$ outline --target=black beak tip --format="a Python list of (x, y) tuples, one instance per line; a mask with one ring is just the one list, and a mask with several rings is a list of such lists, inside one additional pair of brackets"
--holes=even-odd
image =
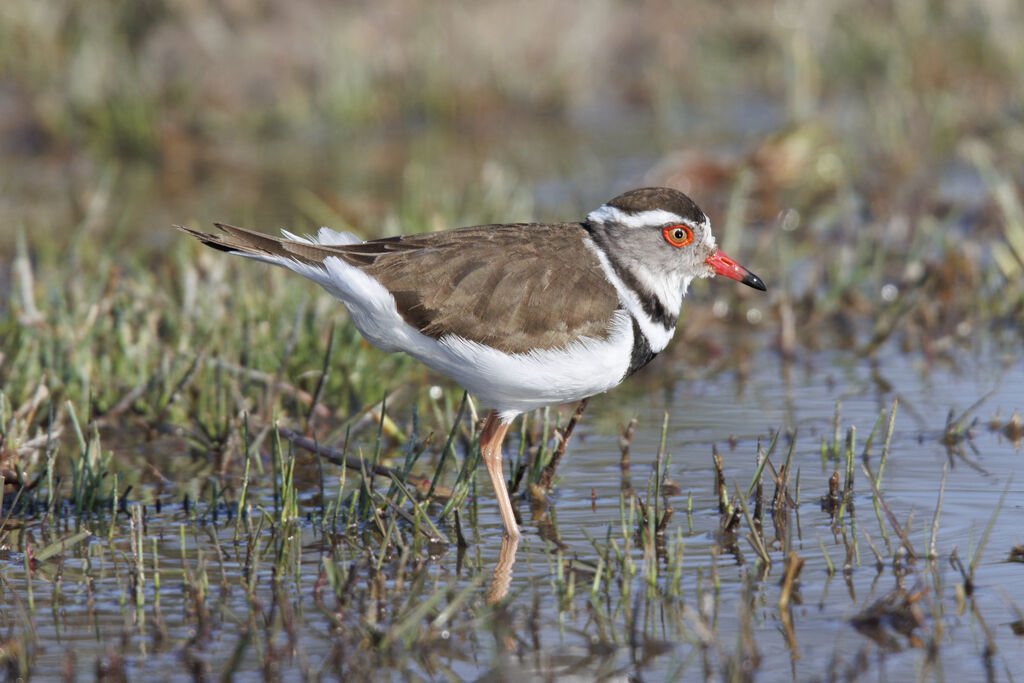
[(762, 280), (759, 277), (748, 271), (742, 280), (742, 283), (760, 291), (766, 291), (766, 286)]

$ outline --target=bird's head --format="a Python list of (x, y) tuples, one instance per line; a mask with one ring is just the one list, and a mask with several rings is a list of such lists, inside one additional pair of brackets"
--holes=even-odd
[(681, 296), (693, 278), (706, 278), (716, 274), (725, 276), (762, 291), (767, 289), (761, 279), (718, 249), (707, 215), (687, 196), (675, 189), (654, 187), (631, 190), (620, 195), (588, 214), (585, 226), (598, 242), (608, 246), (614, 244), (615, 257), (651, 291), (678, 286)]

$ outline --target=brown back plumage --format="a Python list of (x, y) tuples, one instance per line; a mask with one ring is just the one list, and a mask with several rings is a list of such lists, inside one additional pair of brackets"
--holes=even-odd
[(585, 232), (580, 223), (477, 226), (448, 231), (380, 239), (349, 245), (317, 245), (283, 239), (228, 225), (216, 224), (225, 234), (213, 235), (180, 228), (209, 246), (221, 250), (259, 256), (278, 256), (309, 264), (322, 264), (325, 258), (336, 257), (370, 275), (391, 292), (402, 319), (422, 333), (434, 338), (452, 334), (510, 353), (524, 353), (534, 349), (561, 348), (581, 337), (605, 339), (612, 312), (619, 307), (618, 295), (601, 271), (599, 264), (583, 243)]

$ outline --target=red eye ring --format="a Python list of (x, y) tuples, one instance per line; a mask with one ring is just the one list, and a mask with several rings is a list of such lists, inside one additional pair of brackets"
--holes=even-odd
[(687, 245), (691, 243), (693, 239), (693, 235), (692, 231), (688, 226), (682, 225), (674, 225), (663, 228), (662, 232), (665, 239), (670, 245), (679, 248)]

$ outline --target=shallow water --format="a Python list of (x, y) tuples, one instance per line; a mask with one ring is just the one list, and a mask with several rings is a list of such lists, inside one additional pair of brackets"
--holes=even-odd
[[(1006, 561), (1011, 547), (1020, 542), (1021, 446), (987, 425), (998, 412), (1004, 421), (1024, 404), (1024, 363), (1019, 356), (991, 365), (981, 356), (962, 355), (955, 368), (892, 352), (881, 355), (874, 367), (842, 353), (820, 354), (809, 367), (785, 366), (773, 352), (761, 352), (756, 365), (767, 369), (741, 389), (727, 379), (676, 384), (669, 407), (659, 394), (632, 406), (643, 425), (655, 425), (669, 411), (669, 476), (683, 491), (669, 500), (678, 513), (672, 524), (687, 527), (688, 571), (692, 583), (695, 566), (709, 567), (706, 549), (714, 545), (719, 519), (711, 463), (711, 444), (719, 445), (729, 488), (745, 489), (755, 469), (756, 438), (767, 444), (776, 425), (798, 427), (792, 467), (799, 469), (800, 491), (793, 548), (807, 562), (800, 577), (801, 606), (794, 608), (795, 648), (788, 647), (775, 605), (782, 558), (776, 547), (773, 571), (760, 590), (764, 600), (754, 610), (756, 646), (761, 656), (760, 672), (771, 677), (805, 679), (820, 676), (835, 659), (846, 666), (863, 647), (869, 656), (868, 678), (886, 675), (900, 680), (919, 674), (926, 652), (897, 637), (898, 652), (882, 652), (854, 629), (849, 619), (898, 584), (891, 565), (879, 571), (859, 528), (863, 527), (886, 557), (885, 546), (900, 540), (891, 532), (882, 540), (869, 486), (859, 470), (863, 445), (881, 411), (899, 398), (895, 427), (882, 482), (883, 497), (901, 524), (914, 514), (909, 538), (920, 556), (926, 552), (944, 466), (948, 467), (937, 536), (938, 571), (944, 628), (939, 655), (943, 676), (977, 678), (983, 674), (981, 617), (995, 640), (997, 672), (1024, 654), (1024, 641), (1009, 628), (1024, 600), (1019, 564)], [(617, 436), (591, 434), (582, 445), (577, 441), (564, 467), (556, 504), (561, 541), (586, 556), (590, 545), (583, 533), (617, 518), (620, 477)], [(821, 464), (821, 438), (832, 439), (836, 400), (841, 401), (842, 435), (850, 424), (857, 427), (857, 473), (855, 507), (859, 557), (847, 575), (829, 575), (821, 543), (839, 570), (847, 551), (817, 499), (828, 491), (828, 478), (840, 463)], [(736, 643), (736, 604), (742, 593), (745, 568), (731, 555), (720, 556), (720, 637), (726, 647)], [(954, 548), (966, 565), (997, 507), (999, 514), (977, 566), (974, 612), (955, 613), (953, 597), (961, 576), (948, 562)], [(632, 448), (632, 486), (644, 490), (659, 437), (657, 429), (638, 429)], [(949, 447), (941, 439), (950, 409), (959, 415), (985, 397), (965, 421), (972, 426), (969, 440)], [(924, 559), (911, 564), (902, 582), (909, 589), (923, 585)], [(747, 565), (757, 558), (750, 546), (741, 539), (738, 545)], [(877, 472), (881, 434), (875, 438), (870, 465)], [(692, 494), (692, 518), (685, 517), (686, 495)], [(590, 489), (596, 493), (597, 513), (591, 508)], [(781, 449), (773, 459), (778, 466), (786, 452)], [(664, 672), (673, 668), (664, 662), (653, 669)], [(686, 656), (684, 648), (666, 661)]]
[[(884, 350), (873, 364), (840, 352), (818, 354), (809, 362), (788, 364), (766, 349), (755, 356), (757, 371), (740, 387), (732, 374), (689, 374), (665, 392), (614, 392), (593, 400), (565, 456), (547, 514), (562, 547), (540, 539), (526, 504), (519, 507), (526, 520), (510, 589), (498, 621), (486, 625), (455, 615), (449, 629), (431, 641), (431, 656), (409, 655), (409, 661), (375, 672), (385, 678), (415, 674), (437, 679), (440, 666), (457, 677), (579, 675), (589, 678), (635, 674), (651, 680), (697, 677), (705, 665), (721, 673), (748, 622), (761, 678), (810, 680), (834, 672), (901, 679), (921, 674), (927, 650), (892, 630), (877, 644), (855, 630), (850, 619), (902, 583), (910, 592), (930, 586), (918, 603), (925, 630), (940, 629), (937, 658), (943, 678), (983, 676), (986, 631), (991, 634), (992, 664), (998, 678), (1024, 654), (1024, 642), (1010, 629), (1024, 600), (1019, 564), (1006, 561), (1011, 546), (1019, 541), (1021, 447), (987, 426), (991, 418), (1024, 409), (1024, 366), (1018, 350), (999, 353), (987, 348), (984, 354), (964, 351), (952, 362), (939, 363)], [(39, 640), (33, 672), (45, 679), (70, 666), (83, 675), (120, 640), (129, 674), (171, 680), (192, 678), (182, 663), (217, 674), (239, 647), (245, 655), (239, 669), (258, 676), (265, 645), (242, 645), (253, 603), (241, 586), (252, 575), (254, 597), (265, 606), (273, 602), (273, 575), (279, 568), (297, 629), (294, 643), (279, 623), (266, 632), (281, 651), (278, 667), (286, 679), (334, 667), (338, 652), (330, 621), (314, 602), (326, 540), (310, 523), (300, 524), (302, 559), (277, 568), (272, 555), (247, 568), (244, 542), (234, 542), (235, 526), (223, 508), (217, 520), (176, 503), (148, 513), (144, 545), (148, 575), (141, 619), (132, 602), (131, 556), (124, 515), (111, 543), (100, 533), (58, 565), (45, 561), (32, 578), (34, 609), (28, 609), (24, 557), (14, 553), (3, 559), (4, 628), (31, 629)], [(787, 636), (777, 604), (784, 557), (778, 544), (770, 548), (773, 566), (763, 581), (756, 578), (755, 553), (744, 538), (722, 538), (710, 456), (713, 443), (722, 455), (728, 487), (744, 489), (754, 472), (758, 438), (766, 445), (775, 428), (798, 428), (792, 466), (799, 474), (799, 506), (790, 518), (793, 551), (805, 560), (792, 610), (792, 629)], [(646, 594), (642, 549), (632, 549), (637, 574), (591, 602), (586, 598), (593, 575), (580, 573), (577, 595), (559, 604), (560, 560), (596, 565), (595, 545), (615, 537), (622, 546), (620, 495), (631, 490), (645, 499), (664, 414), (669, 413), (667, 475), (681, 490), (666, 499), (675, 512), (666, 536), (684, 541), (679, 599)], [(500, 523), (482, 474), (478, 512), (468, 511), (470, 548), (463, 558), (452, 545), (438, 547), (419, 575), (430, 586), (448, 586), (452, 594), (476, 581), (468, 604), (481, 608), (500, 547)], [(908, 537), (922, 559), (890, 562), (899, 540), (890, 529), (880, 530), (859, 458), (868, 434), (895, 397), (900, 400), (882, 485), (885, 499), (901, 525), (913, 514)], [(821, 439), (831, 440), (837, 399), (843, 436), (851, 424), (858, 429), (855, 511), (837, 530), (817, 502), (838, 462), (821, 463)], [(948, 560), (954, 548), (966, 566), (1006, 489), (1006, 498), (977, 565), (972, 600), (957, 600), (960, 576)], [(948, 447), (941, 439), (949, 410), (963, 412), (985, 397), (968, 418), (970, 438)], [(199, 619), (184, 592), (181, 569), (206, 574), (205, 616)], [(628, 476), (620, 470), (617, 419), (637, 416)], [(938, 561), (930, 566), (925, 556), (944, 466), (948, 468), (936, 543)], [(161, 574), (159, 616), (152, 568), (154, 541)], [(854, 540), (856, 555), (844, 574), (844, 533)], [(303, 513), (316, 512), (316, 486), (303, 493)], [(701, 647), (699, 621), (703, 612), (714, 637)], [(249, 493), (270, 509), (272, 491), (259, 487)], [(873, 472), (878, 468), (881, 433), (868, 457)], [(886, 560), (878, 571), (865, 532)], [(771, 461), (782, 464), (788, 439), (785, 435)], [(822, 547), (838, 570), (830, 576)], [(774, 539), (773, 523), (766, 517), (767, 539)], [(348, 605), (364, 617), (373, 609)], [(384, 615), (399, 605), (383, 602)]]

